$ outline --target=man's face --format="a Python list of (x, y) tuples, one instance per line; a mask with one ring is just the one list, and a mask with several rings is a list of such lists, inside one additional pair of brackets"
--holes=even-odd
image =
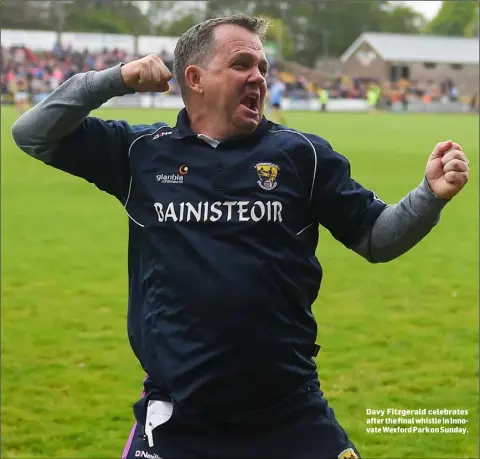
[(241, 135), (248, 134), (254, 131), (262, 119), (264, 107), (264, 101), (267, 89), (265, 78), (268, 68), (268, 64), (261, 41), (255, 34), (237, 25), (225, 24), (217, 27), (214, 32), (215, 41), (214, 48), (214, 56), (202, 71), (201, 82), (203, 89), (203, 97), (205, 105), (212, 115), (212, 122), (221, 123), (223, 130), (231, 135)]

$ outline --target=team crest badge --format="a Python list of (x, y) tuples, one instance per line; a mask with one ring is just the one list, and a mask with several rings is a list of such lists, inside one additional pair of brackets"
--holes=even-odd
[(337, 459), (359, 459), (358, 455), (355, 452), (352, 448), (349, 448), (344, 450), (338, 455)]
[(277, 180), (278, 172), (280, 168), (276, 165), (272, 163), (259, 163), (255, 165), (255, 169), (259, 178), (257, 184), (263, 189), (268, 191), (272, 190), (276, 188), (278, 184)]

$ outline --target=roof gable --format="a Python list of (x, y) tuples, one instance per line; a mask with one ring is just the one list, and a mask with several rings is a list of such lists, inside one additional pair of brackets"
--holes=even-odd
[(363, 42), (367, 42), (385, 61), (416, 62), (455, 63), (462, 64), (479, 64), (479, 41), (477, 37), (473, 38), (436, 36), (432, 35), (416, 35), (377, 33), (366, 32), (362, 34), (340, 57), (341, 62), (344, 63), (352, 56)]

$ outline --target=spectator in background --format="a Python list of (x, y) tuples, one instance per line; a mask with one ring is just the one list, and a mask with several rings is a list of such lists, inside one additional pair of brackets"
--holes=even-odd
[(470, 102), (470, 109), (473, 111), (478, 110), (479, 106), (479, 93), (478, 91), (471, 97)]
[(160, 57), (168, 68), (171, 70), (173, 69), (173, 54), (167, 50), (165, 49), (163, 49), (160, 54)]
[(410, 81), (404, 77), (401, 77), (397, 83), (397, 86), (398, 88), (401, 92), (402, 93), (409, 90), (410, 85)]
[(269, 95), (271, 110), (271, 117), (273, 121), (279, 124), (285, 125), (286, 123), (282, 110), (282, 101), (285, 89), (285, 84), (278, 78), (276, 78), (269, 89)]
[(383, 97), (383, 105), (386, 110), (391, 110), (392, 106), (392, 85), (390, 81), (385, 81), (383, 85), (383, 91), (382, 89)]
[(459, 98), (459, 92), (457, 86), (454, 84), (453, 84), (450, 89), (450, 101), (455, 102), (457, 102)]
[(376, 109), (380, 96), (380, 90), (379, 86), (374, 83), (371, 83), (368, 88), (367, 91), (367, 102), (369, 106), (369, 111), (373, 113)]
[(319, 88), (317, 92), (317, 94), (320, 104), (320, 108), (322, 112), (323, 112), (327, 111), (327, 107), (329, 98), (329, 93), (328, 88), (324, 87), (325, 88)]
[(408, 89), (405, 88), (400, 90), (400, 99), (402, 104), (402, 108), (404, 112), (407, 112), (408, 110), (408, 106), (409, 102), (408, 97)]
[(30, 105), (30, 98), (27, 78), (23, 75), (17, 75), (12, 83), (12, 90), (14, 98), (15, 107), (17, 111), (20, 115), (26, 112)]

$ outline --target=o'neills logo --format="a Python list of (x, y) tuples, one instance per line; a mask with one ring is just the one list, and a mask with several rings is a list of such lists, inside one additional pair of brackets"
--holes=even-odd
[(183, 184), (184, 180), (184, 175), (182, 174), (158, 174), (156, 177), (157, 182), (163, 183), (166, 184)]
[(282, 203), (278, 201), (225, 201), (223, 202), (218, 201), (214, 202), (200, 202), (193, 204), (189, 202), (171, 202), (167, 203), (155, 202), (154, 206), (159, 222), (215, 222), (219, 221), (246, 222), (258, 222), (262, 220), (269, 222), (282, 222)]
[(149, 453), (145, 451), (139, 450), (138, 449), (135, 453), (135, 457), (150, 459), (162, 459), (158, 454), (154, 453)]

